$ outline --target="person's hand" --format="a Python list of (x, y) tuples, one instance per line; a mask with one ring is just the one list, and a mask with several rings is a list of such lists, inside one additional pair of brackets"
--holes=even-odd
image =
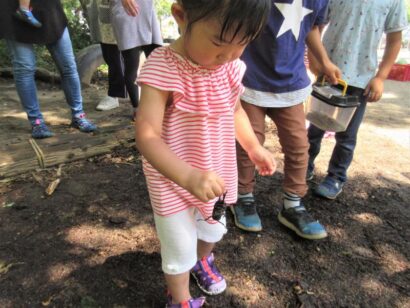
[(335, 64), (330, 61), (326, 63), (325, 63), (322, 68), (323, 74), (328, 82), (335, 85), (338, 84), (338, 79), (341, 79), (342, 75), (341, 71), (340, 70)]
[(370, 102), (375, 102), (379, 101), (382, 96), (382, 95), (384, 88), (384, 80), (378, 77), (373, 77), (375, 78), (371, 79), (366, 88), (363, 95), (367, 96), (367, 101)]
[(128, 15), (136, 17), (139, 13), (139, 7), (135, 1), (136, 0), (122, 0), (122, 4), (124, 8), (124, 9)]
[(211, 200), (222, 195), (225, 191), (225, 185), (223, 179), (218, 176), (215, 172), (211, 171), (204, 171), (197, 169), (193, 169), (190, 173), (188, 177), (188, 182), (185, 188), (188, 191), (198, 199), (204, 202), (210, 201)]
[(259, 146), (254, 149), (248, 152), (248, 155), (251, 160), (255, 165), (258, 172), (261, 176), (266, 176), (271, 175), (275, 172), (276, 168), (276, 162), (272, 154), (266, 149), (262, 146)]

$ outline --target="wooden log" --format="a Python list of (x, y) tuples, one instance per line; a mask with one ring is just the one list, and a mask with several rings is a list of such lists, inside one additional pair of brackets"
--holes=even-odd
[(20, 174), (39, 168), (38, 159), (33, 149), (28, 140), (22, 142), (13, 144), (9, 144), (6, 146), (0, 146), (0, 179), (6, 178)]
[[(0, 179), (9, 177), (24, 173), (44, 166), (46, 168), (60, 164), (88, 158), (98, 155), (109, 153), (114, 148), (118, 146), (134, 146), (134, 127), (131, 125), (125, 126), (121, 125), (105, 127), (95, 134), (86, 134), (77, 132), (70, 134), (60, 135), (50, 138), (37, 140), (33, 140), (35, 146), (31, 145), (29, 140), (14, 144), (3, 145), (0, 149)], [(33, 149), (38, 147), (39, 151)]]

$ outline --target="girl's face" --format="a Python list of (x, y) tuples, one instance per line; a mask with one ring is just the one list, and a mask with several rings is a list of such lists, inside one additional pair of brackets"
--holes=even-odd
[(221, 26), (216, 19), (201, 20), (194, 23), (187, 32), (187, 19), (183, 8), (178, 4), (174, 3), (172, 7), (172, 13), (177, 22), (182, 35), (176, 42), (177, 49), (194, 62), (206, 68), (215, 68), (221, 65), (234, 60), (240, 57), (246, 47), (246, 43), (241, 42), (241, 34), (237, 35), (231, 42), (232, 35), (228, 32), (223, 40), (220, 39)]
[(229, 33), (221, 41), (220, 36), (221, 27), (216, 20), (202, 20), (193, 24), (189, 32), (182, 35), (184, 51), (189, 58), (194, 62), (202, 66), (209, 68), (214, 68), (218, 66), (235, 60), (239, 58), (243, 52), (246, 46), (246, 43), (241, 42), (240, 34), (231, 41), (231, 37)]

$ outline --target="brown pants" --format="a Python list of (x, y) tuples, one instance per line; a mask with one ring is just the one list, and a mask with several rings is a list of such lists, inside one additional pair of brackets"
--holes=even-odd
[[(308, 158), (308, 148), (309, 148), (305, 123), (305, 117), (303, 105), (302, 103), (295, 106), (283, 108), (268, 108), (260, 107), (241, 101), (242, 106), (249, 118), (254, 131), (261, 145), (263, 145), (265, 138), (265, 116), (268, 115), (273, 121), (277, 128), (279, 140), (284, 154), (284, 175), (283, 190), (297, 195), (303, 197), (307, 191), (306, 177)], [(244, 194), (253, 192), (255, 184), (255, 166), (241, 146), (237, 142), (238, 178), (238, 190), (240, 194)]]

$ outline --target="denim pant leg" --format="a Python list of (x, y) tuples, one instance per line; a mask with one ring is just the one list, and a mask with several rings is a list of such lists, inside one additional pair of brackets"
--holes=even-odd
[(36, 61), (34, 49), (32, 44), (27, 44), (18, 42), (11, 40), (6, 40), (7, 46), (12, 58), (13, 72), (16, 89), (22, 105), (28, 117), (29, 121), (33, 123), (37, 119), (43, 119), (43, 117), (40, 110), (35, 81)]
[(322, 130), (311, 123), (310, 124), (308, 130), (309, 149), (308, 152), (309, 156), (308, 163), (308, 170), (313, 171), (314, 169), (314, 161), (319, 153), (320, 153), (321, 145), (322, 140), (325, 133), (326, 132)]
[(82, 113), (83, 113), (83, 106), (81, 92), (81, 86), (76, 64), (68, 29), (66, 27), (60, 39), (54, 43), (47, 45), (47, 47), (55, 62), (60, 73), (62, 82), (62, 86), (67, 102), (71, 108), (73, 117)]
[(364, 91), (362, 89), (358, 89), (355, 91), (348, 94), (354, 95), (358, 95), (360, 98), (360, 104), (357, 108), (346, 130), (347, 131), (336, 133), (335, 137), (336, 141), (336, 145), (333, 151), (330, 161), (328, 169), (328, 173), (329, 175), (338, 179), (343, 182), (346, 182), (347, 178), (347, 170), (352, 162), (355, 148), (357, 140), (357, 135), (358, 131), (363, 119), (367, 103), (366, 102), (366, 97), (362, 95)]

